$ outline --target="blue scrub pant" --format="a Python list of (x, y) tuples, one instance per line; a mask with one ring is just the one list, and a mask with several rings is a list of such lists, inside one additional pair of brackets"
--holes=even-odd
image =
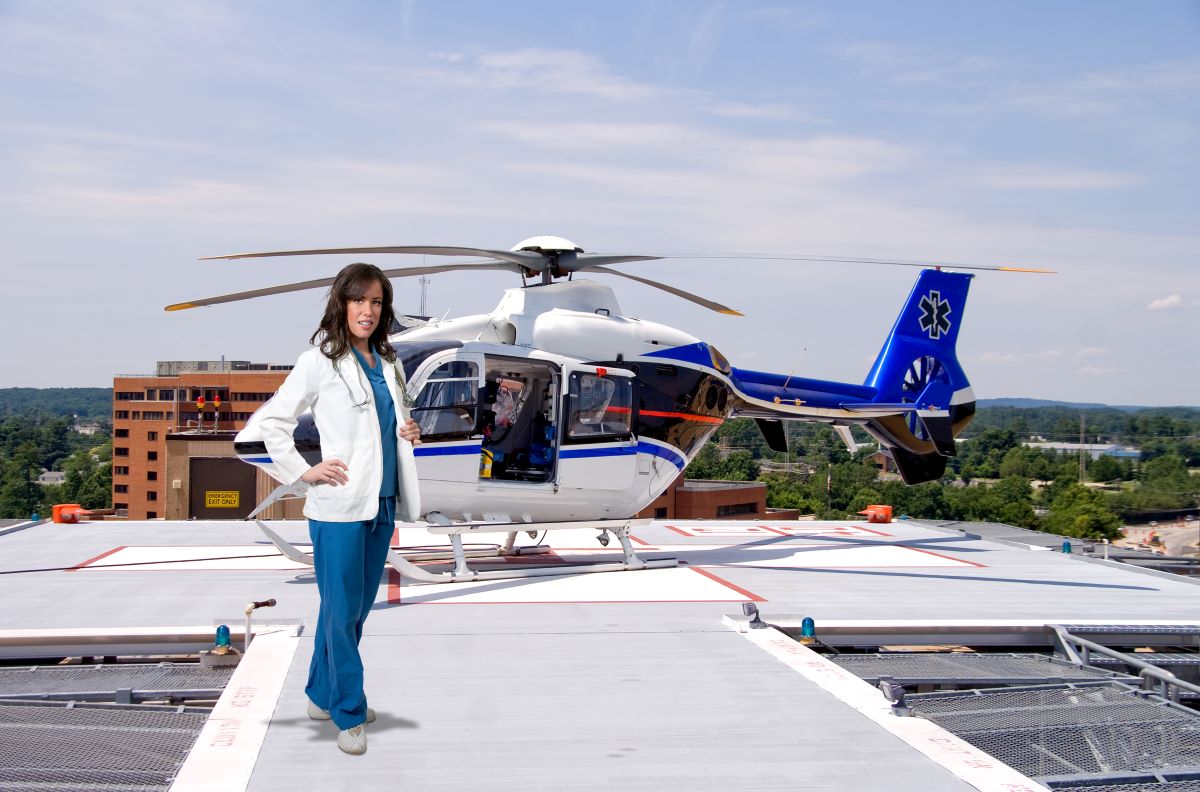
[(340, 731), (365, 723), (367, 703), (363, 687), (363, 665), (358, 649), (364, 623), (374, 602), (395, 525), (395, 497), (380, 498), (379, 512), (374, 519), (354, 522), (309, 521), (320, 604), (313, 651), (305, 693), (313, 703), (329, 712)]

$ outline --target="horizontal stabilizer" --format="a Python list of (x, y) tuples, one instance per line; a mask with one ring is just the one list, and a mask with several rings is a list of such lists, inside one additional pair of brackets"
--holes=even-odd
[(755, 422), (767, 443), (770, 450), (777, 452), (788, 452), (784, 425), (782, 421), (776, 420), (756, 418)]
[(905, 483), (912, 485), (939, 479), (944, 475), (947, 462), (946, 457), (936, 453), (923, 454), (913, 453), (899, 446), (895, 446), (889, 449), (893, 459)]
[(918, 413), (919, 418), (929, 440), (933, 442), (939, 454), (946, 456), (952, 456), (956, 455), (956, 449), (953, 431), (953, 422), (948, 412), (941, 411), (935, 414)]

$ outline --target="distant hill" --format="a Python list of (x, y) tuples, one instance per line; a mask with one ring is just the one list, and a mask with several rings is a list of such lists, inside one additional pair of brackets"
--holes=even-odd
[(981, 399), (977, 400), (977, 407), (998, 407), (1031, 408), (1056, 407), (1075, 409), (1108, 409), (1129, 412), (1136, 412), (1146, 410), (1187, 410), (1200, 408), (1193, 406), (1182, 405), (1169, 407), (1156, 407), (1132, 405), (1112, 405), (1101, 403), (1090, 403), (1070, 402), (1020, 397), (1007, 397), (1003, 398)]
[(112, 410), (112, 390), (107, 388), (4, 388), (0, 390), (0, 417), (14, 415), (46, 414), (68, 416), (75, 415), (94, 420), (110, 418)]

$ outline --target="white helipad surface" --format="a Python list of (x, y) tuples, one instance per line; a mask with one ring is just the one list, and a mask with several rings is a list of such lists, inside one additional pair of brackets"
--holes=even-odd
[[(915, 523), (713, 522), (666, 521), (637, 529), (635, 545), (645, 558), (677, 557), (679, 568), (440, 585), (413, 583), (386, 572), (362, 640), (368, 695), (380, 719), (369, 727), (369, 753), (356, 759), (337, 752), (331, 726), (306, 719), (302, 689), (312, 646), (311, 630), (294, 639), (294, 653), (261, 665), (235, 689), (189, 763), (214, 790), (268, 792), (378, 788), (458, 790), (891, 790), (898, 787), (951, 791), (1002, 787), (971, 780), (838, 697), (728, 627), (722, 620), (753, 600), (769, 622), (773, 614), (822, 622), (919, 620), (929, 622), (1195, 621), (1200, 614), (1200, 588), (1193, 583), (1053, 553), (1020, 550)], [(250, 522), (148, 522), (37, 526), (0, 537), (0, 630), (99, 632), (233, 621), (248, 601), (275, 598), (279, 604), (259, 621), (315, 623), (318, 599), (312, 570), (283, 559)], [(618, 560), (620, 549), (597, 544), (594, 531), (550, 532), (551, 555), (474, 562), (482, 569)], [(401, 526), (396, 541), (403, 546), (446, 545), (446, 539)], [(298, 521), (271, 524), (280, 534), (307, 551), (307, 525)], [(203, 750), (218, 750), (231, 759), (214, 761)]]

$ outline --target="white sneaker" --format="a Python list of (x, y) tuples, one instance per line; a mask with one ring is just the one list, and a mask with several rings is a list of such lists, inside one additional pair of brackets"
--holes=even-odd
[(360, 755), (365, 753), (367, 748), (367, 737), (364, 723), (350, 729), (340, 731), (337, 738), (337, 745), (343, 752), (353, 755)]
[[(310, 719), (317, 720), (330, 720), (331, 716), (329, 712), (319, 707), (309, 700), (307, 706), (307, 715)], [(366, 717), (366, 723), (373, 723), (376, 719), (376, 713), (372, 708), (368, 707)]]

